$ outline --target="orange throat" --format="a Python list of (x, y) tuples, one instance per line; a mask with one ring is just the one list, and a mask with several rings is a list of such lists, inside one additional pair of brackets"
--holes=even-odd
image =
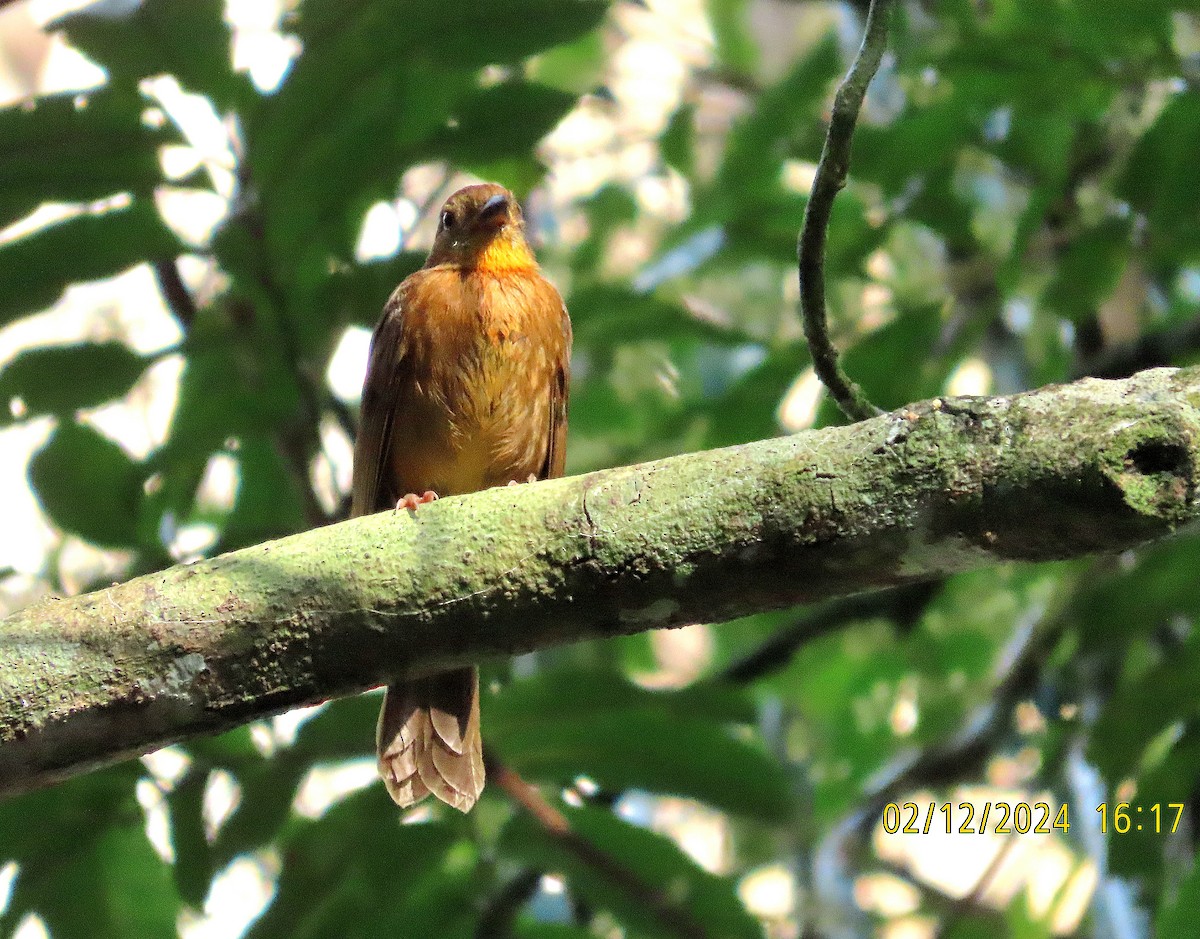
[(522, 237), (514, 238), (499, 236), (490, 241), (477, 257), (475, 265), (476, 270), (486, 274), (502, 274), (535, 269), (537, 265), (536, 259)]

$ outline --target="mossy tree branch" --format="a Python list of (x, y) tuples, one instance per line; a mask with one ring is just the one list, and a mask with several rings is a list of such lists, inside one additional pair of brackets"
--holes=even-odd
[(1057, 559), (1120, 550), (1166, 535), (1200, 516), (1200, 369), (1158, 369), (1121, 381), (1088, 380), (1005, 398), (936, 399), (857, 424), (582, 476), (446, 499), (411, 514), (389, 512), (319, 529), (188, 566), (180, 566), (74, 599), (47, 599), (0, 623), (0, 792), (17, 792), (199, 733), (216, 731), (284, 709), (361, 690), (393, 678), (563, 642), (730, 617), (925, 579), (998, 561)]

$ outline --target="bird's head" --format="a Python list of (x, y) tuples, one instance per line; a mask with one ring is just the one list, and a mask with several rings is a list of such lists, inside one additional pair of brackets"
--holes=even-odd
[(440, 213), (435, 240), (426, 267), (449, 263), (467, 268), (498, 273), (536, 268), (536, 261), (525, 239), (523, 217), (516, 198), (506, 189), (496, 184), (487, 183), (468, 186), (458, 190), (447, 199)]

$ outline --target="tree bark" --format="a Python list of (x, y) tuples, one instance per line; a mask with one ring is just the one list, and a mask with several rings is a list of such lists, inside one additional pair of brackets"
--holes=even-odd
[(379, 513), (143, 577), (78, 598), (45, 600), (0, 622), (0, 793), (18, 792), (185, 738), (407, 676), (558, 643), (731, 617), (934, 577), (990, 563), (1057, 559), (1122, 550), (1169, 534), (1200, 515), (1200, 369), (1156, 369), (1122, 381), (1086, 380), (1009, 397), (936, 399), (856, 424), (574, 477), (441, 500), (414, 513)]

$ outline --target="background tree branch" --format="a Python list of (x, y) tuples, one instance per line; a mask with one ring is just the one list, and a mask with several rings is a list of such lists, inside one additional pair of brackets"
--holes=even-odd
[(1042, 560), (1124, 550), (1196, 519), (1200, 458), (1200, 369), (1160, 369), (1122, 381), (1088, 380), (1008, 397), (935, 399), (866, 422), (539, 484), (444, 500), (415, 514), (382, 513), (135, 579), (79, 598), (45, 600), (0, 623), (0, 792), (19, 791), (180, 739), (332, 696), (354, 693), (398, 675), (422, 674), (495, 654), (513, 654), (555, 643), (723, 618), (923, 579), (1003, 560)]

